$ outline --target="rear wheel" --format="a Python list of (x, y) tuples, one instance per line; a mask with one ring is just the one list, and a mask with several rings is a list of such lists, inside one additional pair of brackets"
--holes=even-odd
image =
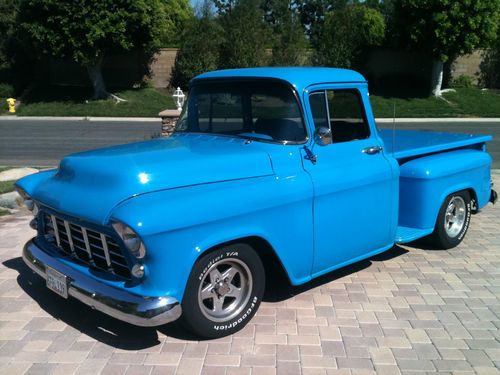
[(466, 191), (461, 191), (452, 194), (447, 197), (440, 209), (433, 234), (430, 236), (434, 244), (440, 248), (447, 249), (457, 246), (463, 239), (469, 227), (471, 214), (471, 199), (470, 194)]
[(183, 322), (191, 331), (201, 336), (211, 338), (222, 337), (233, 333), (244, 327), (257, 311), (264, 293), (265, 279), (264, 267), (258, 255), (249, 245), (240, 243), (226, 246), (215, 250), (201, 257), (195, 264), (189, 278), (182, 304), (183, 310)]

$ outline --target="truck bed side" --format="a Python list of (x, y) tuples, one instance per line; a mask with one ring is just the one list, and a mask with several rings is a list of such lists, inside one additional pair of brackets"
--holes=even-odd
[(439, 209), (448, 195), (461, 190), (468, 190), (477, 208), (481, 208), (488, 203), (490, 195), (490, 175), (491, 157), (486, 153), (485, 142), (490, 141), (492, 136), (444, 133), (424, 131), (390, 130), (381, 130), (380, 135), (383, 140), (387, 155), (394, 157), (400, 165), (399, 196), (399, 213), (398, 226), (395, 241), (399, 243), (409, 242), (433, 232)]
[(493, 138), (489, 135), (476, 135), (440, 132), (405, 130), (400, 130), (380, 129), (379, 134), (383, 141), (387, 154), (392, 156), (400, 162), (407, 159), (439, 152), (462, 148), (481, 148), (481, 145)]

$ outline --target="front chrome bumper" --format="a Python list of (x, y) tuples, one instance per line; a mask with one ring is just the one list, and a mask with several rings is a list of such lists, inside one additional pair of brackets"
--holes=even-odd
[(73, 269), (45, 252), (35, 244), (31, 239), (23, 248), (23, 261), (35, 272), (46, 279), (46, 265), (60, 272), (68, 277), (68, 294), (73, 297), (97, 310), (120, 320), (139, 326), (149, 327), (162, 325), (175, 320), (181, 316), (182, 309), (178, 301), (174, 298), (169, 296), (159, 297), (140, 296), (102, 283)]

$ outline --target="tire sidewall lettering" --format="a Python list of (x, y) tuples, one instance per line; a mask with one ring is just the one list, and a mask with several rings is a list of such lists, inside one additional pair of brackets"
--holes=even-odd
[(467, 214), (465, 222), (463, 227), (458, 237), (458, 239), (460, 242), (465, 235), (469, 226), (471, 217), (471, 204), (469, 201), (467, 204)]
[(235, 258), (239, 258), (239, 254), (238, 251), (227, 251), (222, 254), (218, 255), (217, 257), (213, 258), (208, 262), (207, 266), (205, 266), (203, 270), (198, 277), (198, 281), (202, 281), (209, 269), (217, 262), (223, 259), (232, 257)]
[(256, 305), (258, 300), (257, 296), (254, 296), (249, 303), (250, 305), (242, 315), (238, 318), (230, 323), (222, 325), (215, 325), (213, 326), (214, 330), (219, 331), (231, 329), (235, 328), (237, 326), (243, 322), (249, 317), (251, 316), (254, 309)]

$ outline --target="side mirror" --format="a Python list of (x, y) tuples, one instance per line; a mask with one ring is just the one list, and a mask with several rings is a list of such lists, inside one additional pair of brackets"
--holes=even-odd
[(319, 127), (315, 130), (314, 135), (314, 139), (317, 144), (321, 146), (325, 146), (331, 144), (332, 142), (332, 133), (330, 128), (324, 127)]

